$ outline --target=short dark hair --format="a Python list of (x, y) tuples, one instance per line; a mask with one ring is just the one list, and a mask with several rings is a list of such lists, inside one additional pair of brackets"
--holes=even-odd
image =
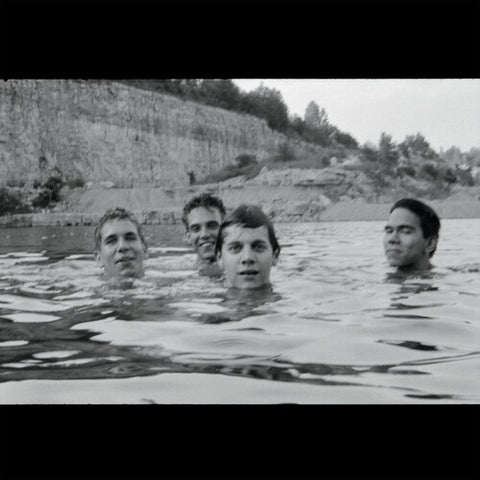
[[(419, 217), (421, 227), (424, 238), (439, 237), (440, 225), (440, 220), (437, 214), (431, 207), (420, 201), (412, 198), (403, 198), (395, 203), (390, 209), (390, 213), (399, 208), (403, 208), (407, 209)], [(435, 253), (436, 246), (430, 254), (430, 258)]]
[(274, 255), (278, 256), (281, 248), (276, 237), (273, 225), (271, 221), (259, 207), (255, 205), (242, 204), (226, 216), (220, 227), (217, 238), (215, 249), (216, 254), (221, 251), (224, 238), (224, 232), (226, 228), (232, 225), (238, 225), (245, 228), (257, 228), (264, 225), (267, 227), (270, 242)]
[(222, 218), (225, 216), (226, 210), (224, 205), (221, 199), (215, 196), (210, 193), (203, 193), (199, 195), (194, 197), (188, 201), (184, 207), (182, 215), (182, 221), (187, 229), (188, 231), (188, 221), (187, 217), (191, 210), (196, 209), (194, 208), (204, 207), (208, 209), (216, 208), (220, 211)]
[(108, 209), (98, 222), (96, 226), (94, 234), (95, 242), (95, 249), (96, 251), (100, 250), (101, 246), (101, 231), (104, 224), (110, 221), (117, 220), (128, 220), (135, 224), (137, 228), (139, 236), (141, 240), (145, 247), (147, 247), (147, 244), (143, 235), (141, 227), (139, 223), (133, 214), (129, 211), (123, 208), (115, 207), (117, 208)]

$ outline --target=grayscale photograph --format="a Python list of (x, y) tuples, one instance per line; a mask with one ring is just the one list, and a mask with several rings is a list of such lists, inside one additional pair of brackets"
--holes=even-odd
[(480, 398), (480, 84), (479, 78), (323, 78), (41, 79), (0, 79), (0, 404), (479, 404)]

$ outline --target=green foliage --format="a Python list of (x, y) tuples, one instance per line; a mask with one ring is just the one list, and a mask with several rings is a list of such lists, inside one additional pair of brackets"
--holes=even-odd
[(64, 183), (62, 178), (58, 176), (52, 176), (40, 187), (40, 191), (36, 198), (33, 199), (32, 203), (33, 207), (40, 208), (45, 208), (49, 207), (53, 203), (57, 203), (60, 199), (60, 190)]
[(22, 213), (26, 213), (30, 212), (30, 208), (25, 202), (20, 191), (14, 189), (10, 189), (5, 187), (0, 187), (0, 217), (7, 214)]

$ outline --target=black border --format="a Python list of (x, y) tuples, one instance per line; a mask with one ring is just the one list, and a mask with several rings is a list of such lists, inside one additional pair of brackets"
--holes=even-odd
[(19, 478), (203, 478), (207, 479), (254, 478), (348, 478), (389, 479), (421, 478), (444, 479), (480, 478), (480, 466), (478, 461), (480, 417), (476, 406), (424, 405), (303, 406), (291, 405), (240, 406), (147, 405), (143, 406), (71, 406), (3, 406), (0, 410), (0, 477), (5, 480)]
[(329, 78), (468, 78), (480, 76), (478, 22), (480, 15), (480, 2), (459, 0), (452, 2), (422, 1), (360, 2), (339, 0), (319, 2), (305, 0), (289, 1), (189, 1), (185, 0), (79, 1), (0, 0), (0, 78)]
[[(415, 78), (479, 78), (478, 2), (350, 2), (272, 2), (189, 2), (184, 0), (151, 2), (139, 0), (135, 2), (91, 1), (45, 2), (18, 0), (0, 1), (0, 78)], [(0, 478), (341, 478), (480, 478), (479, 461), (480, 418), (478, 405), (437, 405), (209, 406), (0, 406)]]

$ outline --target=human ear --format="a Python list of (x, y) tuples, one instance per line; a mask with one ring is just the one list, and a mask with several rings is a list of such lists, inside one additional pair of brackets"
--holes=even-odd
[(279, 252), (274, 252), (273, 254), (273, 258), (272, 265), (275, 266), (276, 266), (276, 265), (278, 261), (279, 256)]
[(101, 254), (99, 251), (95, 251), (94, 253), (94, 257), (98, 266), (102, 267), (104, 266)]
[(430, 256), (431, 252), (433, 252), (436, 248), (438, 241), (438, 237), (434, 236), (433, 236), (428, 239), (427, 244), (425, 249), (428, 255)]

